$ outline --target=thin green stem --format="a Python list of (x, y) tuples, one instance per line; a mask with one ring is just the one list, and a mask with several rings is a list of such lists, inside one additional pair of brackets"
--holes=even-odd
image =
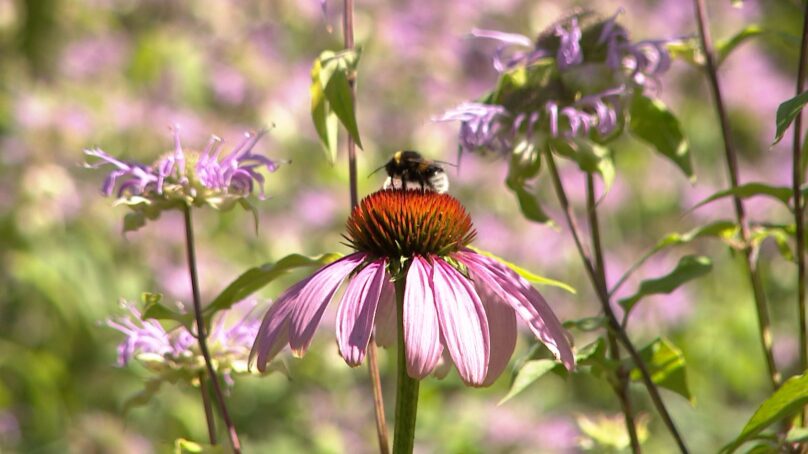
[[(605, 263), (600, 231), (595, 192), (594, 178), (592, 173), (587, 173), (586, 185), (587, 199), (587, 210), (596, 268), (596, 272), (601, 293), (607, 293), (607, 284)], [(619, 400), (624, 417), (626, 428), (629, 436), (632, 452), (640, 453), (641, 449), (633, 414), (632, 406), (628, 392), (628, 376), (623, 367), (619, 367), (616, 374), (617, 381), (613, 384), (613, 388)], [(615, 363), (620, 364), (621, 357), (619, 345), (611, 332), (607, 330), (607, 337), (610, 357)]]
[(192, 218), (190, 206), (185, 205), (183, 210), (185, 225), (185, 234), (188, 264), (193, 296), (193, 305), (197, 331), (197, 340), (203, 357), (210, 382), (214, 390), (218, 408), (225, 423), (232, 449), (235, 454), (241, 454), (240, 442), (234, 425), (230, 417), (217, 375), (213, 367), (206, 340), (207, 334), (204, 319), (202, 314), (201, 299), (198, 281)]
[(395, 283), (398, 332), (398, 377), (396, 399), (396, 409), (395, 428), (393, 444), (393, 454), (409, 454), (413, 452), (419, 389), (419, 380), (411, 378), (407, 371), (407, 367), (404, 340), (403, 313), (405, 281), (405, 277), (401, 276)]
[[(801, 190), (803, 180), (802, 163), (802, 111), (800, 110), (794, 120), (793, 133), (792, 162), (792, 175), (795, 225), (796, 230), (797, 288), (797, 302), (799, 318), (800, 358), (800, 373), (804, 373), (808, 368), (808, 328), (806, 324), (806, 305), (805, 298), (806, 292), (805, 273), (806, 269), (804, 235), (804, 208)], [(804, 90), (806, 71), (806, 60), (808, 60), (808, 6), (804, 6), (803, 28), (796, 83), (796, 95), (801, 94)], [(804, 408), (802, 418), (803, 427), (808, 423)]]
[(200, 372), (198, 375), (199, 385), (201, 396), (203, 403), (206, 419), (208, 434), (211, 445), (217, 445), (217, 439), (215, 425), (215, 420), (213, 414), (208, 387), (207, 384), (204, 373)]
[(589, 279), (593, 286), (600, 302), (609, 327), (611, 331), (626, 350), (640, 372), (642, 380), (654, 405), (661, 417), (664, 423), (682, 453), (688, 452), (683, 439), (679, 433), (667, 409), (644, 361), (616, 317), (611, 307), (608, 295), (603, 286), (601, 286), (591, 258), (585, 249), (581, 240), (578, 226), (558, 172), (552, 152), (549, 147), (545, 147), (544, 152), (556, 194), (569, 229)]
[[(378, 362), (378, 351), (374, 336), (370, 337), (368, 348), (368, 371), (372, 389), (377, 436), (380, 454), (389, 454), (388, 432), (385, 418), (383, 397)], [(352, 136), (347, 133), (347, 141), (350, 203), (352, 209), (358, 205), (357, 176), (356, 146)], [(354, 46), (354, 32), (353, 28), (354, 12), (354, 0), (344, 0), (343, 33), (345, 48), (351, 50)], [(355, 74), (349, 74), (349, 81), (352, 96), (355, 102), (356, 97), (355, 88)]]
[[(760, 340), (767, 365), (769, 378), (773, 388), (777, 389), (781, 382), (781, 376), (776, 367), (773, 352), (773, 346), (767, 299), (763, 286), (761, 275), (756, 265), (750, 240), (749, 229), (742, 200), (738, 195), (732, 195), (736, 217), (744, 246), (743, 253), (745, 264), (745, 271), (753, 291), (758, 321), (758, 329)], [(739, 185), (737, 153), (734, 148), (730, 126), (718, 78), (711, 35), (707, 22), (707, 14), (704, 0), (694, 0), (694, 7), (703, 51), (705, 58), (705, 65), (720, 123), (724, 145), (725, 157), (731, 188), (735, 190)]]

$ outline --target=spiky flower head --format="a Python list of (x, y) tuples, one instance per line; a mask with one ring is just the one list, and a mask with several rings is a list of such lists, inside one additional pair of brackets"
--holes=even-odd
[(588, 138), (601, 143), (619, 135), (624, 125), (628, 101), (648, 87), (657, 88), (658, 76), (670, 67), (670, 58), (663, 40), (631, 42), (625, 28), (617, 22), (618, 13), (608, 19), (599, 19), (591, 12), (580, 12), (558, 21), (533, 40), (525, 36), (488, 30), (475, 30), (471, 33), (477, 37), (495, 39), (501, 43), (494, 56), (494, 67), (501, 73), (497, 88), (477, 102), (464, 103), (437, 119), (441, 121), (461, 121), (460, 144), (463, 151), (493, 151), (499, 153), (510, 153), (522, 142), (536, 143), (542, 140)]
[(128, 205), (133, 210), (124, 221), (124, 231), (135, 230), (145, 224), (146, 219), (156, 219), (163, 210), (177, 209), (187, 206), (209, 206), (219, 210), (228, 210), (239, 204), (255, 213), (254, 209), (247, 198), (258, 189), (259, 198), (264, 198), (265, 172), (274, 172), (280, 164), (252, 150), (265, 132), (245, 133), (244, 139), (221, 158), (223, 140), (212, 135), (202, 152), (183, 148), (180, 139), (179, 128), (173, 127), (174, 149), (164, 154), (151, 165), (118, 159), (97, 148), (85, 151), (86, 155), (96, 159), (85, 165), (90, 168), (113, 167), (102, 184), (102, 193), (107, 196), (116, 195), (116, 204)]
[[(389, 189), (371, 194), (355, 207), (348, 221), (346, 238), (356, 251), (326, 266), (284, 292), (265, 315), (252, 351), (260, 371), (288, 344), (296, 356), (306, 352), (328, 304), (345, 282), (336, 317), (337, 339), (341, 355), (350, 366), (357, 366), (363, 361), (371, 334), (384, 346), (396, 339), (397, 326), (402, 326), (409, 376), (420, 379), (436, 371), (440, 362), (455, 365), (462, 380), (472, 386), (489, 386), (507, 366), (516, 342), (516, 314), (525, 320), (535, 335), (569, 368), (574, 367), (574, 358), (563, 328), (545, 300), (527, 281), (505, 265), (468, 247), (475, 234), (470, 218), (460, 202), (448, 195), (428, 191)], [(391, 279), (404, 280), (403, 320), (396, 321), (396, 304)]]
[[(135, 304), (123, 300), (122, 307), (128, 312), (118, 318), (105, 321), (108, 326), (122, 333), (127, 337), (118, 346), (118, 365), (122, 367), (136, 361), (155, 374), (155, 379), (173, 382), (180, 380), (195, 384), (199, 374), (205, 371), (205, 363), (198, 346), (198, 342), (194, 334), (185, 325), (177, 325), (168, 329), (157, 320), (145, 317)], [(247, 369), (248, 359), (251, 343), (258, 331), (260, 323), (255, 314), (256, 301), (246, 300), (235, 304), (230, 310), (218, 312), (214, 317), (208, 337), (208, 346), (211, 357), (227, 382), (232, 385), (234, 375), (255, 373)]]

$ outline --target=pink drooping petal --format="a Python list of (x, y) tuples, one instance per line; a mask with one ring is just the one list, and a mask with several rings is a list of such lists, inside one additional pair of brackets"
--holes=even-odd
[(353, 367), (358, 366), (364, 359), (373, 327), (384, 279), (386, 275), (385, 267), (386, 262), (383, 258), (370, 263), (350, 280), (340, 302), (336, 319), (336, 328), (338, 344), (341, 354), (347, 363)]
[(489, 329), (483, 305), (468, 279), (440, 258), (434, 258), (432, 278), (432, 287), (443, 339), (460, 376), (465, 383), (472, 386), (481, 386), (484, 382), (487, 372), (490, 352)]
[(375, 337), (377, 344), (383, 347), (390, 347), (396, 344), (397, 338), (397, 316), (394, 285), (390, 282), (390, 275), (385, 276), (377, 310), (375, 325)]
[(483, 386), (489, 386), (495, 382), (507, 366), (515, 348), (517, 336), (516, 316), (514, 310), (488, 287), (477, 284), (476, 288), (484, 307), (488, 321), (490, 337), (490, 359), (487, 374)]
[(310, 276), (294, 295), (289, 296), (295, 299), (291, 304), (289, 335), (289, 343), (294, 355), (302, 356), (308, 348), (325, 309), (342, 282), (367, 256), (363, 253), (354, 253), (338, 260), (317, 271), (314, 275)]
[(300, 290), (308, 281), (308, 278), (296, 284), (284, 292), (276, 301), (264, 316), (255, 341), (250, 352), (249, 363), (255, 358), (259, 371), (264, 372), (266, 368), (266, 364), (274, 358), (277, 354), (289, 341), (289, 327), (288, 318), (295, 300), (295, 296), (299, 294)]
[(406, 353), (407, 371), (411, 378), (421, 379), (429, 375), (435, 367), (441, 355), (443, 349), (440, 340), (440, 332), (437, 312), (435, 306), (434, 295), (431, 283), (431, 266), (426, 260), (418, 256), (414, 256), (407, 274), (404, 296), (403, 315), (404, 338)]
[(482, 255), (470, 250), (466, 250), (455, 254), (456, 259), (467, 266), (472, 277), (478, 281), (478, 285), (486, 285), (506, 302), (526, 321), (533, 332), (564, 365), (570, 371), (575, 365), (574, 356), (562, 325), (542, 296), (533, 288), (531, 284), (505, 265), (491, 258)]

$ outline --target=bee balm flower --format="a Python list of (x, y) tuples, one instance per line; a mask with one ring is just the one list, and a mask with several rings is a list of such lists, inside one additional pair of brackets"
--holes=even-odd
[(465, 384), (476, 386), (491, 385), (506, 367), (516, 343), (516, 314), (526, 322), (532, 331), (568, 369), (574, 366), (573, 355), (561, 324), (541, 295), (524, 279), (504, 264), (467, 248), (475, 235), (470, 217), (460, 203), (450, 195), (425, 191), (383, 190), (366, 197), (352, 212), (347, 223), (347, 239), (356, 252), (326, 266), (284, 292), (265, 315), (252, 351), (260, 371), (287, 343), (298, 357), (306, 352), (326, 307), (343, 282), (347, 280), (337, 311), (336, 328), (340, 353), (349, 365), (356, 366), (363, 361), (372, 331), (381, 339), (394, 337), (396, 309), (390, 279), (405, 279), (403, 321), (407, 371), (410, 377), (422, 379), (434, 371), (441, 357), (452, 360)]
[(86, 166), (94, 169), (108, 165), (113, 167), (102, 185), (102, 194), (109, 196), (116, 193), (120, 203), (128, 205), (142, 219), (134, 228), (141, 226), (146, 218), (155, 219), (162, 210), (177, 208), (184, 203), (191, 206), (207, 205), (217, 209), (226, 210), (231, 208), (237, 203), (246, 203), (245, 197), (253, 193), (257, 185), (261, 199), (264, 195), (263, 188), (265, 177), (259, 170), (274, 172), (278, 167), (278, 163), (252, 151), (264, 133), (246, 133), (244, 139), (225, 156), (220, 158), (222, 139), (213, 135), (202, 152), (185, 149), (181, 145), (178, 128), (173, 128), (174, 150), (167, 153), (151, 165), (120, 160), (99, 149), (86, 150), (85, 154), (98, 160)]

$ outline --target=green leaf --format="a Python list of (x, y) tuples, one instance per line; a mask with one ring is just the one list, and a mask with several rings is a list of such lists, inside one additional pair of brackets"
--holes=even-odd
[(573, 287), (566, 283), (553, 279), (541, 276), (493, 254), (493, 253), (479, 249), (475, 247), (471, 247), (469, 248), (480, 254), (496, 260), (507, 266), (522, 277), (528, 281), (535, 284), (552, 286), (560, 288), (570, 293), (575, 294), (577, 293)]
[(573, 320), (568, 320), (562, 323), (562, 324), (565, 329), (576, 329), (583, 332), (589, 332), (598, 330), (607, 326), (607, 322), (605, 318), (600, 316), (589, 317)]
[(339, 120), (334, 112), (332, 112), (326, 100), (324, 89), (321, 80), (322, 67), (319, 58), (314, 63), (311, 71), (312, 83), (310, 87), (311, 105), (311, 113), (313, 122), (329, 163), (334, 164), (337, 153)]
[(256, 206), (248, 199), (242, 197), (238, 199), (238, 203), (244, 210), (249, 212), (253, 215), (254, 225), (256, 235), (258, 234), (259, 228), (259, 214)]
[(681, 126), (678, 120), (660, 100), (647, 97), (643, 95), (637, 95), (633, 98), (630, 108), (630, 118), (629, 129), (631, 134), (655, 147), (657, 151), (675, 163), (686, 176), (692, 180), (695, 178), (691, 161), (689, 144), (683, 133)]
[(507, 187), (516, 195), (522, 214), (529, 220), (544, 224), (553, 224), (552, 220), (545, 212), (538, 201), (535, 194), (528, 190), (523, 182), (516, 180), (506, 180)]
[(159, 390), (163, 382), (162, 378), (152, 378), (145, 382), (144, 389), (136, 393), (125, 400), (123, 404), (123, 413), (125, 414), (134, 408), (143, 406), (149, 403)]
[(700, 226), (684, 233), (672, 233), (667, 235), (656, 244), (655, 249), (657, 251), (671, 246), (685, 244), (702, 237), (726, 237), (733, 236), (737, 229), (736, 222), (724, 220), (719, 220), (703, 226)]
[(624, 320), (626, 320), (630, 312), (637, 302), (646, 296), (657, 294), (669, 294), (684, 283), (704, 275), (711, 270), (712, 264), (709, 258), (704, 256), (695, 256), (689, 255), (681, 258), (674, 269), (666, 275), (661, 277), (642, 281), (637, 292), (633, 295), (620, 300), (619, 303), (625, 310)]
[(726, 58), (737, 48), (747, 40), (765, 33), (765, 31), (759, 24), (750, 24), (731, 37), (727, 39), (717, 42), (715, 48), (717, 59), (717, 65), (721, 65)]
[(230, 451), (223, 444), (213, 446), (208, 444), (203, 444), (191, 441), (183, 438), (175, 439), (174, 446), (174, 454), (224, 454)]
[(123, 228), (124, 233), (138, 230), (142, 227), (146, 225), (146, 218), (143, 212), (140, 211), (128, 212), (124, 217)]
[(359, 148), (363, 148), (359, 134), (355, 111), (355, 105), (352, 90), (347, 74), (347, 70), (339, 69), (333, 73), (325, 88), (325, 96), (330, 108), (337, 116), (342, 124), (353, 138)]
[[(607, 351), (606, 342), (603, 337), (599, 337), (593, 342), (584, 347), (575, 353), (575, 359), (578, 366), (578, 371), (582, 370), (580, 366), (589, 366), (589, 372), (593, 377), (603, 378), (609, 376), (617, 367), (619, 363), (607, 357)], [(558, 370), (563, 371), (567, 370), (559, 366)]]
[(754, 182), (737, 186), (737, 187), (719, 191), (715, 193), (698, 203), (688, 211), (693, 211), (707, 204), (725, 197), (736, 196), (742, 199), (758, 196), (767, 196), (778, 200), (787, 206), (792, 194), (792, 189), (784, 186), (773, 186), (762, 183)]
[(230, 284), (203, 310), (203, 314), (207, 317), (220, 310), (227, 309), (235, 303), (242, 300), (251, 294), (270, 283), (275, 279), (295, 269), (305, 267), (322, 266), (338, 259), (342, 255), (335, 253), (330, 253), (312, 258), (298, 254), (291, 254), (274, 263), (268, 263), (248, 270), (237, 278)]
[(808, 428), (802, 427), (792, 427), (787, 434), (786, 443), (801, 443), (808, 442)]
[[(693, 404), (694, 400), (689, 390), (686, 377), (686, 363), (683, 353), (669, 340), (662, 338), (658, 338), (639, 351), (639, 353), (649, 372), (654, 383), (661, 387), (677, 393)], [(630, 379), (639, 383), (642, 379), (642, 375), (639, 369), (635, 367), (630, 371)]]
[(598, 173), (601, 177), (604, 183), (605, 188), (604, 193), (608, 192), (611, 187), (615, 176), (615, 172), (610, 150), (606, 147), (592, 142), (585, 139), (575, 138), (570, 139), (551, 139), (550, 144), (553, 150), (560, 155), (576, 162), (581, 170), (588, 173)]
[(194, 320), (193, 315), (173, 311), (162, 304), (162, 294), (145, 292), (141, 294), (142, 312), (142, 320), (152, 319), (159, 320), (171, 320), (176, 321), (188, 327), (190, 327)]
[(672, 59), (680, 59), (685, 61), (690, 64), (697, 66), (702, 66), (705, 61), (700, 42), (698, 38), (692, 37), (694, 38), (685, 38), (672, 41), (667, 43), (666, 47)]
[(723, 448), (722, 452), (730, 453), (735, 451), (740, 445), (751, 439), (760, 432), (771, 425), (797, 414), (808, 402), (808, 375), (797, 375), (789, 379), (771, 396), (761, 404), (749, 420), (737, 438)]
[(757, 248), (765, 239), (772, 238), (777, 246), (778, 250), (783, 258), (788, 261), (794, 261), (794, 254), (791, 248), (790, 241), (790, 234), (786, 228), (774, 226), (765, 226), (753, 228), (750, 233), (750, 240), (753, 246)]
[(802, 110), (805, 104), (808, 103), (808, 90), (780, 104), (777, 110), (776, 117), (776, 136), (773, 143), (775, 144), (779, 142), (795, 118)]
[(499, 403), (500, 405), (506, 402), (521, 392), (542, 376), (551, 371), (557, 364), (556, 360), (548, 359), (539, 359), (525, 362), (523, 366), (519, 370), (516, 375), (508, 393)]

